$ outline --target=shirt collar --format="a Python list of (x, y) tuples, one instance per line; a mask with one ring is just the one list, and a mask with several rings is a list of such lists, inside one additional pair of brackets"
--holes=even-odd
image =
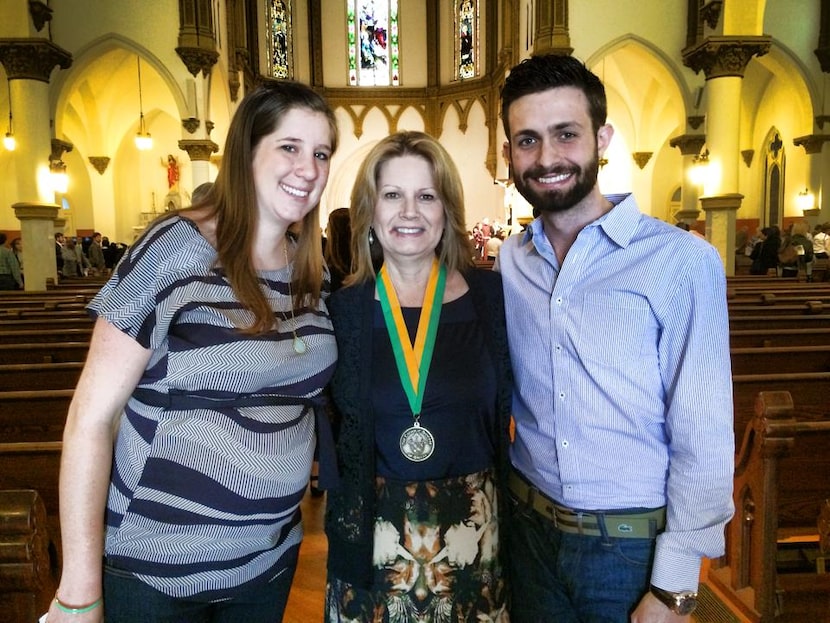
[[(604, 195), (606, 199), (612, 203), (613, 208), (608, 212), (591, 223), (587, 227), (599, 226), (611, 240), (621, 247), (626, 247), (631, 241), (641, 214), (632, 193)], [(537, 217), (528, 225), (522, 240), (522, 244), (526, 244), (532, 241), (533, 237), (538, 235), (544, 237), (544, 224), (541, 217)]]

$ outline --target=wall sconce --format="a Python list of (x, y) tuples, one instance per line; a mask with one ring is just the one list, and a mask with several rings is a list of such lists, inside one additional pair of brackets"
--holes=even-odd
[(135, 144), (138, 150), (145, 151), (151, 149), (153, 145), (153, 142), (151, 136), (147, 131), (143, 111), (143, 105), (141, 79), (140, 62), (140, 56), (137, 56), (139, 103), (140, 114), (139, 123), (139, 130), (135, 138)]
[(799, 192), (796, 201), (797, 208), (803, 211), (811, 210), (814, 206), (814, 195), (810, 193), (808, 188), (803, 189), (805, 190)]
[(702, 186), (707, 178), (709, 166), (709, 152), (707, 148), (704, 148), (703, 151), (693, 158), (692, 166), (689, 172), (690, 179), (695, 185)]
[(13, 124), (12, 107), (10, 85), (10, 80), (7, 79), (9, 111), (9, 118), (8, 129), (3, 139), (4, 147), (9, 151), (14, 151), (16, 148), (16, 142), (13, 131)]

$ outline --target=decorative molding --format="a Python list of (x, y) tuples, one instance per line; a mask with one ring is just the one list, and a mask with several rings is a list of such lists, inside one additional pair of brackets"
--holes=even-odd
[(36, 29), (39, 33), (43, 28), (52, 18), (53, 10), (39, 0), (29, 0), (29, 11)]
[(186, 131), (190, 134), (194, 134), (202, 122), (198, 118), (192, 117), (182, 120), (182, 125)]
[(706, 134), (683, 134), (670, 139), (669, 145), (680, 149), (682, 155), (687, 156), (687, 155), (698, 156), (706, 141)]
[(814, 51), (816, 56), (819, 61), (822, 72), (826, 73), (830, 73), (830, 47), (826, 47), (822, 48), (820, 47)]
[(205, 126), (208, 136), (210, 135), (215, 126), (214, 122), (210, 120), (206, 120), (205, 122)]
[(750, 168), (754, 156), (755, 150), (753, 149), (747, 149), (740, 152), (744, 162), (748, 169)]
[(683, 63), (697, 73), (703, 70), (707, 80), (715, 78), (732, 76), (743, 78), (746, 67), (753, 57), (765, 55), (770, 50), (772, 38), (768, 36), (755, 36), (735, 37), (711, 36), (696, 46), (682, 50)]
[(830, 123), (830, 115), (820, 115), (815, 117), (815, 121), (819, 128), (823, 129), (825, 123)]
[(824, 142), (830, 141), (830, 135), (826, 134), (812, 134), (794, 138), (792, 143), (796, 146), (804, 147), (806, 154), (817, 154), (821, 152)]
[(642, 170), (646, 166), (653, 154), (653, 152), (633, 152), (632, 155), (634, 160), (638, 166)]
[(49, 41), (40, 39), (0, 39), (0, 62), (4, 67), (9, 79), (30, 79), (48, 83), (53, 69), (57, 64), (62, 69), (67, 69), (71, 66), (73, 58), (69, 52)]
[(187, 152), (191, 161), (210, 161), (211, 155), (219, 150), (219, 146), (214, 142), (210, 140), (178, 140), (178, 147), (182, 150)]
[(102, 156), (89, 156), (88, 160), (100, 175), (103, 175), (107, 168), (110, 161), (110, 157)]
[(183, 62), (190, 73), (195, 77), (201, 72), (205, 78), (209, 77), (213, 66), (217, 63), (219, 56), (218, 51), (208, 49), (189, 47), (177, 47), (175, 50)]
[(699, 13), (700, 17), (710, 29), (715, 29), (718, 24), (722, 10), (723, 0), (710, 0), (701, 8)]
[(705, 115), (698, 115), (696, 116), (691, 116), (687, 117), (687, 122), (691, 128), (695, 130), (699, 129), (702, 124), (704, 123), (705, 119)]

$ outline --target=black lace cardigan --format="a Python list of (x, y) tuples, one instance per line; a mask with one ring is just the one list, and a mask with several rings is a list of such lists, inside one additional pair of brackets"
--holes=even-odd
[[(373, 416), (370, 405), (370, 393), (374, 281), (338, 290), (330, 300), (329, 307), (338, 343), (338, 362), (331, 386), (331, 393), (335, 406), (335, 429), (340, 479), (337, 487), (328, 491), (325, 526), (328, 542), (328, 575), (359, 587), (370, 587), (372, 580), (372, 557), (375, 501), (374, 496), (375, 467), (376, 463)], [(497, 418), (500, 441), (497, 448), (496, 471), (499, 488), (500, 524), (500, 543), (504, 546), (508, 515), (506, 511), (510, 412), (511, 408), (512, 380), (507, 339), (501, 275), (490, 270), (472, 269), (463, 274), (469, 286), (475, 308), (488, 334), (487, 344), (496, 367), (497, 391)]]

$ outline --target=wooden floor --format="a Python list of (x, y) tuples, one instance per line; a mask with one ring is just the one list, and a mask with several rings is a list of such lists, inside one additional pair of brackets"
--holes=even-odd
[(327, 542), (323, 529), (325, 497), (315, 498), (307, 493), (301, 505), (305, 535), (300, 551), (299, 563), (292, 586), (283, 623), (318, 623), (322, 622), (326, 575)]

